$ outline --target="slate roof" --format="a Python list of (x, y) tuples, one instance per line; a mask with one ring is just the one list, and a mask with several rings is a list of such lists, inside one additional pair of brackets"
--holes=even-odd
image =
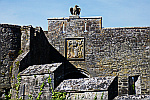
[(30, 66), (21, 72), (20, 75), (24, 76), (25, 75), (33, 75), (42, 74), (51, 73), (55, 71), (62, 63), (55, 63), (51, 64), (47, 64), (41, 65), (36, 65)]
[(108, 76), (106, 77), (97, 77), (87, 78), (77, 79), (73, 79), (65, 80), (62, 82), (61, 83), (55, 90), (56, 91), (60, 91), (71, 92), (86, 91), (98, 91), (103, 90), (101, 91), (108, 90), (108, 88), (115, 78), (117, 76)]

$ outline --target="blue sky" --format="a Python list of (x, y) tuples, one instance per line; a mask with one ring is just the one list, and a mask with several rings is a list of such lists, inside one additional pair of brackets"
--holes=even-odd
[(103, 27), (137, 27), (150, 26), (150, 0), (0, 0), (0, 23), (4, 23), (22, 25), (32, 25), (33, 27), (40, 26), (44, 29), (42, 30), (47, 30), (48, 25), (47, 22), (47, 18), (56, 17), (66, 17), (70, 16), (69, 8), (75, 6), (76, 4), (80, 6), (81, 10), (81, 17), (100, 16), (104, 17), (103, 18)]

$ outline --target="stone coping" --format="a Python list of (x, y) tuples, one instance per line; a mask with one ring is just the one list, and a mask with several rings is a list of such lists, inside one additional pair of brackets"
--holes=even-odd
[(104, 30), (107, 29), (145, 29), (150, 28), (150, 26), (145, 26), (147, 27), (109, 27), (103, 28)]
[(5, 23), (1, 23), (0, 26), (0, 27), (11, 28), (15, 28), (13, 27), (17, 28), (21, 28), (22, 27), (18, 25), (14, 25)]
[(81, 92), (96, 91), (107, 91), (108, 89), (108, 88), (115, 78), (117, 76), (108, 76), (106, 77), (97, 77), (87, 78), (75, 79), (71, 79), (65, 80), (62, 82), (60, 84), (55, 90), (55, 91), (59, 91), (72, 92)]
[(44, 73), (45, 74), (54, 72), (62, 63), (55, 63), (51, 64), (47, 64), (41, 65), (36, 65), (30, 66), (24, 70), (20, 73), (21, 76), (32, 75), (43, 74)]
[(62, 20), (75, 19), (101, 19), (103, 17), (101, 16), (97, 16), (85, 17), (77, 17), (74, 16), (70, 17), (59, 17), (49, 18), (46, 20)]

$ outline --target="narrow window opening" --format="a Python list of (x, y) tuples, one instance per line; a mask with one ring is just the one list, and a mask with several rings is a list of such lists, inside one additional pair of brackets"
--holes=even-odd
[(65, 26), (63, 21), (63, 33), (65, 33)]
[(136, 91), (136, 84), (135, 84), (138, 79), (139, 76), (130, 76), (128, 82), (129, 83), (128, 87), (129, 85), (128, 90), (129, 90), (128, 94), (131, 95), (137, 94)]
[(25, 83), (23, 86), (23, 100), (25, 100)]
[(86, 24), (87, 24), (85, 21), (85, 31), (83, 32), (87, 32), (86, 28)]

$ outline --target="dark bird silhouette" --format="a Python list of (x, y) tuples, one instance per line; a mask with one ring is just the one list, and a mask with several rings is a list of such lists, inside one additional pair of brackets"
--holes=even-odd
[(72, 15), (79, 15), (81, 10), (82, 9), (78, 8), (80, 6), (75, 5), (75, 7), (73, 9), (71, 6), (70, 11)]

